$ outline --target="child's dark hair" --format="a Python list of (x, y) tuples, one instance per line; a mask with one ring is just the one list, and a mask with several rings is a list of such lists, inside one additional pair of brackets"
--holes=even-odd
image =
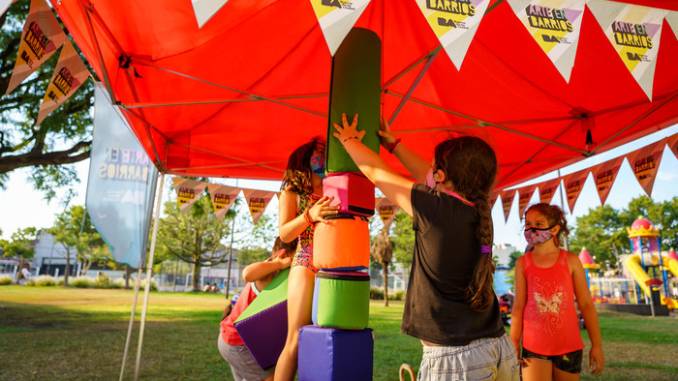
[(310, 160), (314, 151), (322, 141), (320, 137), (315, 137), (310, 141), (295, 149), (289, 157), (286, 169), (284, 173), (281, 188), (283, 190), (288, 190), (301, 195), (311, 194), (314, 190), (311, 181), (312, 171), (310, 165)]
[(548, 223), (549, 227), (559, 226), (560, 228), (559, 233), (554, 238), (556, 246), (560, 247), (561, 244), (569, 234), (569, 230), (567, 226), (567, 222), (564, 213), (560, 207), (546, 203), (538, 203), (527, 208), (524, 217), (531, 211), (534, 211), (544, 216)]
[(298, 239), (294, 239), (293, 241), (287, 243), (283, 241), (280, 237), (277, 237), (274, 244), (272, 249), (272, 253), (275, 253), (280, 250), (283, 250), (288, 253), (293, 253), (295, 252), (297, 247)]
[[(494, 185), (497, 169), (497, 160), (494, 151), (485, 141), (476, 137), (467, 136), (447, 140), (438, 144), (435, 149), (435, 166), (446, 174), (447, 179), (453, 184), (454, 190), (475, 204), (480, 218), (476, 233), (478, 239), (481, 246), (493, 246), (493, 228), (489, 198)], [(488, 308), (494, 303), (493, 276), (495, 269), (495, 265), (491, 254), (482, 253), (474, 269), (471, 281), (467, 289), (467, 296), (472, 308), (476, 310), (483, 310)]]

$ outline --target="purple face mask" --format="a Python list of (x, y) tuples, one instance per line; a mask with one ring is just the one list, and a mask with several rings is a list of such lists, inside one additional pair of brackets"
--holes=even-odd
[(550, 228), (545, 228), (541, 229), (537, 228), (526, 228), (524, 231), (524, 235), (527, 242), (530, 247), (534, 247), (535, 245), (544, 243), (548, 241), (553, 237), (550, 231), (553, 227), (548, 227)]

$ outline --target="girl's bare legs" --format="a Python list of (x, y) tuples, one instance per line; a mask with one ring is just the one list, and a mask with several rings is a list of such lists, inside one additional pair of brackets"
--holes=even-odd
[(290, 271), (288, 285), (289, 289), (287, 302), (288, 316), (288, 331), (285, 346), (278, 360), (275, 371), (274, 381), (293, 381), (297, 368), (297, 359), (299, 332), (300, 328), (311, 323), (312, 300), (315, 274), (304, 266), (293, 266)]
[(580, 374), (576, 373), (571, 373), (560, 370), (554, 367), (553, 370), (553, 380), (556, 381), (579, 381), (580, 379)]
[(552, 381), (553, 366), (551, 361), (534, 358), (525, 358), (525, 364), (522, 368), (522, 376), (523, 381)]

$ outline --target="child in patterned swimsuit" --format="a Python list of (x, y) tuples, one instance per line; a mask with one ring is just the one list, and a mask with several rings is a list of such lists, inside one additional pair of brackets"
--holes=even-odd
[(337, 207), (330, 206), (332, 199), (327, 197), (319, 197), (322, 193), (322, 179), (324, 172), (325, 142), (316, 138), (296, 149), (290, 156), (282, 184), (279, 206), (279, 235), (282, 240), (288, 242), (298, 238), (299, 242), (297, 250), (292, 262), (288, 284), (288, 332), (285, 346), (277, 362), (274, 380), (293, 380), (296, 372), (298, 339), (298, 332), (300, 328), (311, 323), (311, 314), (315, 272), (312, 255), (314, 223), (323, 221), (324, 217), (338, 212)]
[(523, 377), (524, 381), (561, 381), (578, 380), (582, 367), (583, 344), (579, 330), (579, 322), (575, 306), (575, 299), (583, 316), (592, 346), (588, 356), (591, 373), (600, 374), (604, 366), (601, 336), (597, 317), (587, 285), (583, 267), (577, 256), (560, 248), (561, 238), (568, 233), (567, 224), (561, 209), (556, 206), (542, 203), (531, 206), (525, 214), (525, 237), (530, 248), (526, 254), (517, 261), (515, 271), (516, 295), (512, 313), (511, 337), (518, 352), (522, 341)]

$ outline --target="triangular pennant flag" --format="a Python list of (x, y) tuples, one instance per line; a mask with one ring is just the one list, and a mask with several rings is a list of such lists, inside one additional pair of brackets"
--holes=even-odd
[(666, 20), (675, 34), (676, 38), (678, 38), (678, 11), (671, 11), (673, 12), (669, 12), (666, 16)]
[(249, 210), (253, 220), (253, 222), (255, 225), (263, 214), (268, 204), (272, 198), (275, 192), (260, 190), (246, 189), (242, 190), (247, 202)]
[(508, 220), (515, 195), (515, 190), (510, 190), (512, 191), (506, 191), (502, 193), (501, 194), (502, 205), (503, 213), (505, 218), (505, 222), (509, 221)]
[(1, 16), (6, 12), (10, 5), (16, 1), (17, 0), (0, 0), (0, 16)]
[(666, 139), (666, 143), (671, 151), (672, 151), (675, 157), (678, 158), (678, 134), (676, 134)]
[(228, 0), (192, 0), (192, 5), (195, 16), (198, 23), (198, 27), (201, 28), (226, 4)]
[(650, 100), (652, 99), (654, 75), (663, 21), (668, 12), (667, 10), (601, 0), (590, 0), (587, 5), (595, 17), (614, 48), (627, 68)]
[(592, 168), (591, 170), (593, 177), (601, 203), (604, 205), (616, 178), (624, 158), (623, 156), (618, 158), (599, 164)]
[(539, 184), (538, 187), (539, 191), (540, 203), (544, 203), (549, 204), (551, 203), (556, 192), (560, 184), (561, 180), (560, 178), (556, 178)]
[(519, 19), (540, 47), (544, 51), (566, 81), (569, 82), (571, 72), (575, 61), (580, 29), (583, 17), (585, 0), (509, 0), (509, 4)]
[(46, 116), (65, 102), (68, 98), (74, 94), (77, 90), (88, 78), (89, 72), (76, 51), (73, 47), (70, 42), (66, 41), (61, 51), (58, 62), (49, 83), (44, 97), (41, 103), (37, 120), (37, 124), (40, 125)]
[(396, 204), (387, 199), (386, 197), (376, 199), (376, 208), (379, 215), (385, 227), (388, 227), (392, 223), (399, 208)]
[(658, 169), (661, 161), (665, 143), (664, 140), (640, 149), (631, 153), (627, 156), (633, 172), (641, 186), (647, 195), (651, 196), (652, 191)]
[(334, 55), (343, 40), (369, 4), (369, 0), (310, 0), (313, 9), (326, 41), (331, 54)]
[(457, 69), (460, 69), (466, 54), (476, 32), (482, 18), (491, 0), (417, 0), (417, 3), (426, 20), (439, 40), (441, 45), (444, 49)]
[(199, 199), (206, 187), (206, 183), (194, 180), (185, 179), (178, 177), (174, 177), (172, 182), (177, 193), (177, 201), (181, 211), (187, 211), (189, 207)]
[(565, 176), (563, 180), (565, 189), (568, 206), (571, 214), (572, 213), (577, 200), (583, 188), (589, 173), (589, 169), (585, 169)]
[(7, 88), (4, 94), (9, 94), (26, 78), (55, 53), (58, 48), (64, 43), (66, 37), (59, 25), (51, 10), (44, 0), (31, 0), (30, 10), (24, 26), (14, 68)]
[(536, 185), (531, 185), (526, 187), (518, 189), (519, 201), (519, 215), (520, 219), (523, 219), (524, 213), (535, 191)]
[(489, 203), (490, 208), (491, 210), (494, 206), (494, 205), (496, 202), (499, 195), (499, 193), (497, 192), (493, 192), (490, 194)]
[(235, 201), (241, 189), (218, 184), (208, 184), (207, 187), (215, 212), (215, 216), (219, 219), (223, 219), (228, 211)]

